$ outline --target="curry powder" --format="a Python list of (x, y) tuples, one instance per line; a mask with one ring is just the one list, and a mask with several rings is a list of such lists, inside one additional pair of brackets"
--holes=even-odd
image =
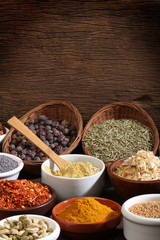
[(117, 211), (112, 210), (111, 208), (106, 205), (104, 205), (99, 202), (93, 198), (89, 197), (84, 198), (75, 200), (72, 204), (68, 206), (57, 214), (58, 217), (67, 221), (78, 223), (90, 223), (104, 221), (108, 220), (112, 218), (118, 214)]

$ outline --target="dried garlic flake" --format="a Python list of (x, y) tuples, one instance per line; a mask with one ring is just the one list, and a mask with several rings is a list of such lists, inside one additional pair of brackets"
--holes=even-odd
[(138, 151), (137, 154), (132, 156), (127, 159), (116, 169), (114, 173), (119, 176), (122, 177), (129, 179), (136, 180), (145, 181), (156, 180), (160, 180), (160, 158), (155, 156), (152, 151), (148, 151), (140, 150), (142, 151)]

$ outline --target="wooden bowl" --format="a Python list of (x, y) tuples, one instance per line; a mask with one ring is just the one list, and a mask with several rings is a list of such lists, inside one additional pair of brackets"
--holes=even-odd
[(106, 221), (91, 223), (77, 223), (66, 221), (58, 217), (57, 214), (59, 212), (65, 208), (73, 203), (76, 199), (81, 199), (86, 197), (77, 197), (79, 198), (74, 198), (63, 201), (55, 206), (52, 211), (52, 215), (54, 220), (59, 224), (63, 233), (71, 239), (82, 240), (80, 239), (88, 240), (93, 239), (91, 240), (98, 239), (102, 239), (111, 233), (121, 221), (121, 207), (118, 203), (108, 199), (96, 197), (93, 198), (98, 201), (102, 204), (106, 205), (119, 213), (117, 215), (111, 219)]
[[(28, 112), (23, 116), (19, 119), (24, 123), (25, 123), (30, 120), (36, 119), (41, 115), (45, 115), (51, 120), (62, 118), (68, 120), (68, 122), (72, 124), (76, 127), (77, 133), (77, 135), (74, 141), (67, 150), (66, 150), (61, 154), (68, 154), (70, 153), (76, 148), (80, 141), (82, 136), (83, 127), (83, 123), (81, 115), (77, 108), (74, 105), (67, 101), (51, 101), (38, 106)], [(41, 172), (41, 164), (45, 161), (43, 160), (38, 161), (34, 160), (30, 161), (24, 160), (24, 170), (28, 173), (36, 176), (40, 176)], [(12, 127), (6, 136), (2, 146), (2, 151), (6, 153), (9, 153), (9, 142), (11, 141), (11, 137), (14, 130)]]
[(128, 158), (124, 158), (115, 161), (109, 165), (107, 169), (109, 178), (111, 183), (115, 190), (120, 196), (122, 199), (126, 200), (132, 197), (143, 194), (159, 193), (160, 191), (160, 180), (143, 181), (133, 180), (127, 179), (119, 176), (114, 173), (114, 171)]
[(25, 208), (21, 209), (1, 209), (0, 207), (0, 220), (11, 216), (18, 215), (31, 214), (35, 214), (40, 215), (38, 214), (49, 216), (53, 207), (56, 203), (56, 193), (54, 189), (48, 185), (46, 184), (40, 183), (43, 185), (47, 185), (48, 188), (52, 196), (50, 200), (38, 206), (34, 207)]
[[(107, 120), (116, 119), (116, 120), (121, 119), (131, 119), (136, 120), (140, 122), (149, 128), (152, 134), (153, 140), (153, 153), (156, 154), (158, 149), (159, 143), (159, 135), (158, 130), (154, 122), (148, 113), (143, 109), (137, 105), (132, 103), (124, 102), (116, 102), (107, 105), (103, 107), (92, 116), (86, 125), (83, 132), (82, 137), (82, 148), (85, 154), (90, 155), (92, 155), (90, 151), (86, 148), (85, 142), (86, 140), (86, 136), (89, 130), (92, 126), (100, 123)], [(106, 167), (108, 167), (109, 163), (105, 163)], [(99, 158), (101, 157), (97, 156), (95, 156)], [(124, 156), (122, 157), (126, 157), (128, 156)], [(117, 151), (118, 153), (118, 148)]]

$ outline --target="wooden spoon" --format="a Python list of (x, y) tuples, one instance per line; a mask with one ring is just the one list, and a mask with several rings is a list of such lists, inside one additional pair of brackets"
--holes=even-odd
[(8, 120), (7, 123), (21, 133), (28, 139), (44, 152), (52, 161), (53, 162), (60, 168), (69, 163), (65, 160), (60, 157), (53, 151), (38, 137), (26, 126), (18, 119), (14, 116)]

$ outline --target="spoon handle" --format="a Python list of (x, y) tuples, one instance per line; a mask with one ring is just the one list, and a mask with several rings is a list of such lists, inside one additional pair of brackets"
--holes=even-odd
[(66, 164), (68, 164), (68, 162), (60, 157), (53, 151), (38, 137), (26, 126), (18, 119), (14, 116), (8, 120), (7, 123), (18, 131), (22, 134), (27, 138), (39, 148), (60, 168), (62, 167)]

